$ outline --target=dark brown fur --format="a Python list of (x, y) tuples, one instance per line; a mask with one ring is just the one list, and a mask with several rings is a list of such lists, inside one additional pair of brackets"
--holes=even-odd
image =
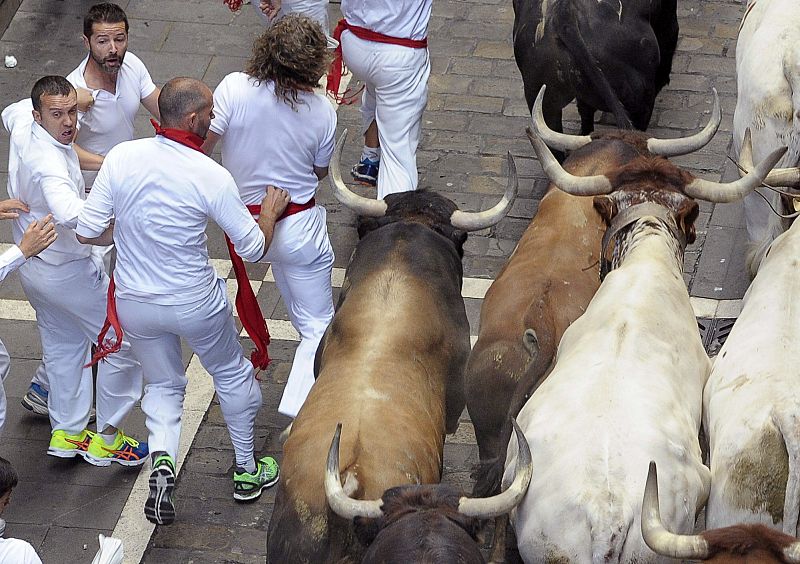
[(741, 564), (746, 562), (770, 564), (790, 564), (783, 552), (785, 548), (798, 541), (795, 538), (762, 525), (737, 525), (704, 532), (700, 534), (709, 544), (710, 554), (706, 561), (718, 564), (736, 563)]

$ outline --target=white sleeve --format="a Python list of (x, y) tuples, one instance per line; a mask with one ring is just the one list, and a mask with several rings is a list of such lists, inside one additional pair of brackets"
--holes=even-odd
[(25, 259), (24, 255), (18, 246), (12, 245), (11, 247), (0, 255), (0, 281), (6, 278), (6, 276), (15, 270), (25, 262)]
[(208, 214), (223, 230), (228, 236), (233, 244), (237, 254), (248, 262), (254, 262), (261, 258), (265, 252), (265, 238), (260, 228), (240, 198), (238, 188), (231, 177), (229, 182), (222, 185), (215, 193), (212, 200), (209, 204)]
[(220, 83), (213, 92), (213, 108), (215, 116), (210, 125), (210, 130), (218, 135), (223, 136), (227, 130), (230, 120), (232, 112), (231, 89), (230, 87), (233, 75), (229, 73)]
[(114, 215), (111, 181), (112, 173), (108, 172), (113, 166), (113, 160), (106, 157), (96, 178), (89, 194), (77, 219), (76, 234), (89, 238), (99, 237), (108, 227)]
[(71, 229), (76, 229), (78, 216), (84, 206), (84, 200), (80, 198), (65, 167), (56, 162), (46, 167), (38, 165), (31, 180), (39, 186), (48, 208), (53, 217), (53, 221), (58, 225), (63, 225)]
[(2, 117), (3, 125), (9, 133), (13, 133), (13, 128), (29, 125), (34, 121), (32, 113), (33, 107), (32, 102), (30, 98), (26, 98), (8, 106), (2, 111)]
[(316, 154), (314, 160), (314, 166), (322, 168), (329, 166), (335, 146), (335, 137), (337, 122), (337, 114), (330, 104), (326, 100), (325, 104), (328, 111), (328, 124), (325, 130)]

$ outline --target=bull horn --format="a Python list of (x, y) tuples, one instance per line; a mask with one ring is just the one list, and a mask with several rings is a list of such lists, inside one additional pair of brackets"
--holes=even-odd
[(660, 555), (678, 559), (702, 560), (708, 557), (709, 551), (708, 542), (700, 535), (679, 535), (667, 531), (661, 520), (658, 495), (657, 471), (655, 462), (651, 460), (643, 498), (641, 518), (642, 535), (649, 548)]
[(800, 564), (800, 541), (793, 543), (786, 547), (783, 551), (784, 556), (789, 563), (796, 564)]
[(382, 516), (382, 500), (359, 500), (351, 498), (343, 489), (340, 478), (339, 461), (339, 452), (342, 424), (338, 423), (329, 451), (324, 486), (329, 506), (336, 514), (350, 521), (356, 517), (377, 518)]
[[(770, 186), (783, 187), (791, 187), (800, 188), (800, 167), (793, 167), (791, 168), (774, 168), (765, 178), (764, 183)], [(739, 168), (740, 176), (753, 169), (751, 130), (746, 128), (739, 159)]]
[(480, 230), (495, 225), (509, 212), (518, 193), (518, 178), (514, 160), (509, 152), (507, 157), (508, 161), (509, 176), (507, 186), (503, 198), (493, 207), (488, 210), (477, 212), (466, 212), (459, 210), (454, 211), (451, 216), (450, 221), (451, 225), (456, 228), (467, 232)]
[(710, 120), (701, 131), (693, 135), (686, 137), (674, 139), (667, 139), (649, 138), (647, 142), (647, 147), (650, 153), (667, 157), (683, 155), (691, 153), (701, 148), (710, 142), (720, 125), (722, 117), (718, 94), (716, 89), (712, 89), (714, 98), (714, 103)]
[(549, 147), (562, 151), (573, 151), (593, 141), (589, 135), (572, 135), (554, 131), (546, 123), (543, 114), (543, 101), (546, 85), (543, 85), (540, 90), (535, 100), (531, 114), (531, 127)]
[(330, 165), (330, 185), (334, 195), (338, 201), (346, 207), (360, 216), (371, 217), (381, 217), (385, 215), (387, 207), (386, 203), (382, 200), (375, 200), (358, 195), (348, 189), (342, 179), (340, 167), (341, 152), (349, 130), (345, 129), (336, 144)]
[(697, 178), (685, 186), (685, 193), (691, 197), (716, 203), (728, 203), (736, 201), (744, 197), (762, 183), (772, 168), (782, 157), (788, 148), (782, 147), (772, 152), (740, 179), (729, 183), (713, 182)]
[(590, 196), (610, 193), (613, 189), (610, 180), (604, 175), (581, 177), (573, 175), (564, 170), (542, 139), (532, 132), (530, 128), (526, 128), (526, 132), (542, 167), (551, 182), (563, 191), (576, 196)]
[(532, 458), (530, 448), (526, 438), (516, 421), (512, 417), (512, 424), (516, 435), (518, 446), (518, 455), (515, 470), (515, 476), (513, 481), (507, 489), (499, 494), (488, 498), (474, 498), (462, 497), (459, 501), (459, 513), (466, 516), (487, 519), (505, 514), (512, 510), (521, 500), (528, 488), (532, 475)]

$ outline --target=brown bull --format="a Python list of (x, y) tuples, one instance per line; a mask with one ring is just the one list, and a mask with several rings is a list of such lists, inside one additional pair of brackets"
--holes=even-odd
[(282, 477), (268, 531), (268, 561), (278, 563), (348, 562), (359, 557), (363, 548), (354, 536), (351, 523), (329, 511), (323, 486), (329, 433), (340, 421), (348, 431), (342, 445), (342, 464), (348, 477), (344, 486), (350, 495), (363, 499), (380, 498), (389, 487), (440, 482), (444, 434), (455, 431), (464, 406), (463, 373), (469, 351), (469, 328), (461, 293), (463, 244), (469, 231), (483, 229), (498, 222), (506, 214), (516, 196), (517, 182), (513, 162), (509, 157), (510, 178), (504, 199), (491, 210), (477, 213), (461, 212), (453, 202), (433, 192), (421, 191), (390, 194), (383, 201), (365, 199), (350, 192), (342, 181), (338, 166), (344, 135), (337, 145), (331, 165), (332, 185), (338, 200), (362, 216), (359, 226), (360, 241), (350, 261), (336, 313), (317, 352), (318, 378), (295, 421), (284, 447)]
[[(468, 410), (475, 429), (480, 459), (473, 496), (492, 495), (498, 490), (511, 428), (507, 423), (509, 416), (515, 417), (532, 393), (550, 371), (561, 336), (568, 326), (582, 314), (600, 284), (599, 270), (601, 242), (605, 229), (604, 221), (594, 208), (592, 197), (569, 195), (551, 183), (535, 216), (509, 260), (487, 292), (481, 311), (479, 337), (470, 355), (465, 376)], [(564, 163), (564, 169), (575, 176), (603, 175), (621, 167), (639, 156), (654, 154), (668, 156), (691, 152), (709, 140), (719, 120), (717, 115), (703, 131), (691, 137), (673, 140), (657, 140), (636, 132), (607, 131), (587, 136), (568, 136), (548, 130), (541, 112), (544, 87), (534, 105), (532, 116), (548, 145), (557, 149), (573, 151)]]
[(657, 471), (655, 463), (651, 461), (644, 495), (641, 521), (644, 540), (651, 549), (660, 555), (678, 559), (700, 560), (715, 564), (800, 564), (800, 541), (791, 536), (762, 525), (736, 525), (703, 532), (698, 535), (678, 535), (667, 531), (662, 522), (659, 508)]

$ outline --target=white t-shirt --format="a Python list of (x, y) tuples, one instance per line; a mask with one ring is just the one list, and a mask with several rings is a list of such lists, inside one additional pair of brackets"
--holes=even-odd
[(226, 76), (214, 91), (214, 118), (209, 129), (221, 136), (222, 163), (233, 176), (245, 203), (249, 205), (259, 204), (263, 199), (268, 184), (287, 190), (293, 203), (304, 204), (313, 197), (319, 184), (313, 167), (328, 167), (335, 145), (336, 112), (326, 98), (313, 92), (300, 92), (295, 109), (276, 97), (272, 81), (258, 84), (245, 73), (237, 72)]
[(6, 107), (2, 113), (3, 123), (11, 135), (9, 152), (8, 195), (25, 202), (30, 211), (13, 220), (13, 234), (16, 245), (20, 243), (24, 231), (32, 221), (41, 219), (52, 212), (58, 238), (47, 248), (37, 256), (49, 264), (57, 265), (88, 257), (92, 247), (78, 243), (74, 233), (78, 215), (83, 207), (85, 198), (84, 183), (77, 156), (72, 146), (59, 143), (43, 128), (34, 122), (31, 112), (32, 105), (29, 98)]
[(0, 281), (4, 280), (6, 276), (21, 266), (26, 260), (24, 255), (19, 247), (15, 245), (13, 245), (0, 255)]
[(132, 300), (167, 305), (184, 304), (207, 298), (217, 278), (208, 256), (206, 230), (208, 219), (213, 219), (229, 236), (238, 254), (247, 261), (257, 261), (265, 251), (264, 235), (242, 202), (230, 173), (210, 158), (196, 150), (160, 136), (121, 143), (108, 152), (78, 222), (77, 233), (88, 238), (99, 237), (115, 216), (114, 239), (117, 250), (115, 277), (117, 295)]
[[(75, 142), (87, 151), (105, 156), (111, 148), (119, 143), (134, 139), (134, 120), (142, 100), (154, 92), (156, 88), (143, 62), (131, 52), (127, 52), (117, 76), (116, 92), (113, 94), (103, 89), (92, 89), (87, 86), (84, 75), (89, 55), (66, 78), (73, 86), (92, 90), (95, 102), (88, 112), (79, 114), (80, 127)], [(86, 186), (90, 186), (97, 172), (85, 171)]]
[(32, 546), (27, 542), (23, 540), (10, 538), (0, 538), (0, 564), (42, 564), (41, 560), (36, 553)]
[(343, 16), (350, 24), (368, 29), (375, 32), (394, 37), (421, 40), (427, 38), (427, 30), (432, 10), (432, 0), (342, 0), (341, 9)]

